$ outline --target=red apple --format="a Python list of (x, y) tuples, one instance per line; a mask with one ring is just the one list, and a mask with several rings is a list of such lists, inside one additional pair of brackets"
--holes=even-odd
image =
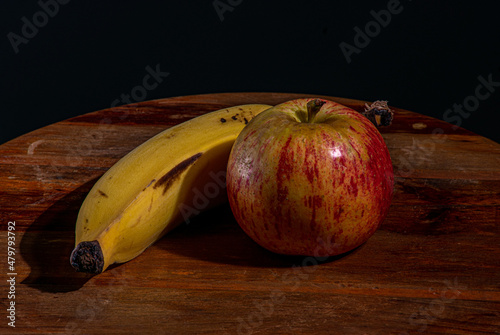
[(230, 155), (227, 173), (227, 189), (230, 206), (239, 225), (252, 239), (266, 249), (281, 254), (311, 256), (330, 256), (345, 253), (364, 243), (376, 230), (386, 216), (392, 199), (394, 178), (392, 164), (387, 147), (377, 128), (363, 115), (341, 104), (321, 99), (297, 99), (280, 104), (263, 112), (249, 122), (237, 138)]

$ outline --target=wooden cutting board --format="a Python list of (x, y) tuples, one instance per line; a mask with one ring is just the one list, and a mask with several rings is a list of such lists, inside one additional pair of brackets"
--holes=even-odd
[[(247, 237), (234, 220), (228, 205), (211, 210), (175, 230), (135, 259), (94, 276), (75, 272), (68, 263), (74, 240), (74, 225), (79, 207), (93, 184), (111, 165), (135, 147), (164, 129), (204, 113), (233, 105), (248, 103), (276, 104), (292, 99), (312, 95), (275, 93), (227, 93), (189, 96), (156, 100), (94, 112), (48, 126), (22, 136), (0, 146), (0, 206), (2, 251), (2, 333), (22, 334), (43, 333), (92, 334), (325, 334), (500, 333), (500, 144), (433, 118), (396, 108), (393, 126), (380, 129), (390, 151), (396, 176), (395, 193), (389, 216), (370, 241), (348, 254), (317, 265), (300, 257), (279, 256), (264, 250)], [(11, 241), (15, 242), (14, 268), (9, 269), (7, 249), (9, 222), (16, 222)], [(339, 102), (359, 111), (363, 110), (364, 101), (318, 96)], [(15, 301), (15, 328), (8, 326), (9, 305)], [(5, 281), (15, 277), (14, 287)]]

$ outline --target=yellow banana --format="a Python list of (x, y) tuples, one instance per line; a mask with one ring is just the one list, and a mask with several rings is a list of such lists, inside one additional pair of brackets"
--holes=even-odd
[(71, 265), (79, 271), (95, 273), (100, 273), (113, 263), (122, 263), (133, 259), (166, 233), (191, 217), (226, 200), (225, 175), (229, 154), (235, 140), (248, 121), (271, 105), (249, 104), (214, 111), (192, 119), (163, 131), (137, 147), (112, 166), (97, 182), (90, 191), (80, 209), (76, 224), (75, 248), (70, 257)]

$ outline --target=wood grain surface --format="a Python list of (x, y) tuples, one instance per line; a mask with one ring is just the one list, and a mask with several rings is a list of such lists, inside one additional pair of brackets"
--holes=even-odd
[[(396, 107), (393, 125), (380, 130), (389, 148), (396, 176), (395, 194), (388, 217), (372, 238), (354, 251), (318, 264), (314, 258), (286, 257), (273, 254), (261, 248), (246, 236), (236, 223), (227, 204), (206, 212), (190, 222), (176, 229), (135, 259), (94, 276), (75, 272), (69, 264), (69, 255), (74, 245), (74, 226), (78, 210), (86, 194), (99, 177), (115, 162), (135, 147), (166, 128), (207, 112), (238, 104), (249, 103), (275, 104), (299, 97), (317, 97), (309, 94), (262, 93), (228, 93), (190, 96), (155, 100), (93, 112), (45, 127), (17, 138), (0, 146), (0, 206), (2, 258), (1, 265), (1, 334), (315, 334), (500, 334), (500, 145), (466, 130), (438, 120)], [(15, 270), (7, 268), (8, 221), (15, 222)], [(363, 110), (364, 101), (318, 96), (336, 101), (359, 111)], [(9, 304), (15, 300), (15, 328), (8, 326)], [(5, 280), (15, 276), (15, 299), (8, 299), (12, 287)]]

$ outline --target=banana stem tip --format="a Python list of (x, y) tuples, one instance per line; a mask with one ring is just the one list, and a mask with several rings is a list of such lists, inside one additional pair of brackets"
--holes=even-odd
[(70, 258), (70, 263), (74, 269), (80, 272), (93, 273), (97, 274), (102, 272), (104, 264), (104, 259), (102, 251), (99, 242), (95, 240), (96, 241), (85, 241), (78, 244), (73, 251)]

